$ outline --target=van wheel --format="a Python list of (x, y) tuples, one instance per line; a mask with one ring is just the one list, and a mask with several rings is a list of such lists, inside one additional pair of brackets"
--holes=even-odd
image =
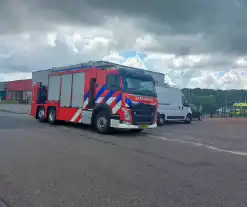
[(39, 107), (38, 110), (38, 118), (40, 122), (45, 122), (45, 111), (44, 107)]
[(163, 126), (165, 123), (165, 117), (162, 113), (162, 115), (160, 115), (158, 119), (158, 124), (157, 122), (158, 126)]
[(109, 133), (111, 128), (110, 127), (110, 121), (108, 113), (102, 110), (103, 111), (98, 112), (95, 117), (94, 120), (94, 127), (97, 132), (101, 134), (105, 134)]
[(191, 114), (187, 114), (186, 119), (184, 122), (186, 124), (190, 124), (192, 120), (192, 118)]
[(52, 108), (48, 110), (48, 122), (53, 125), (57, 124), (56, 123), (56, 109)]

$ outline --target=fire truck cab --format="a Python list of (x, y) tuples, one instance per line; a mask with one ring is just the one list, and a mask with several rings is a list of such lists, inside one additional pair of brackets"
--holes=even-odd
[(107, 133), (113, 128), (128, 129), (139, 132), (147, 128), (157, 128), (157, 122), (156, 116), (157, 112), (157, 96), (155, 86), (155, 82), (152, 76), (130, 69), (124, 66), (113, 64), (93, 64), (91, 63), (83, 64), (76, 68), (71, 68), (65, 67), (60, 70), (55, 70), (48, 75), (48, 86), (45, 86), (40, 83), (33, 83), (31, 115), (42, 122), (48, 121), (50, 124), (54, 124), (58, 121), (63, 121), (93, 125), (97, 132), (102, 134)]

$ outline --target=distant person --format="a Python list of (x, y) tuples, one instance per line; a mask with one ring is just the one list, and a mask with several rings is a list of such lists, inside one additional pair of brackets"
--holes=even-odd
[(213, 118), (213, 112), (211, 112), (210, 115), (211, 118)]

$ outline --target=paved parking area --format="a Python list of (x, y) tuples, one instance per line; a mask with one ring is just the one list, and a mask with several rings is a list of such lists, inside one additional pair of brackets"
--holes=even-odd
[(87, 126), (82, 127), (66, 125), (51, 126), (47, 124), (40, 123), (26, 115), (0, 112), (0, 198), (9, 206), (19, 207), (54, 206), (159, 206), (177, 207), (220, 206), (226, 207), (247, 206), (247, 168), (246, 164), (247, 140), (245, 130), (247, 121), (243, 120), (215, 120), (206, 119), (201, 122), (194, 122), (190, 125), (180, 124), (172, 124), (139, 134), (121, 132), (111, 135), (103, 136), (95, 133)]
[(202, 122), (198, 121), (194, 121), (191, 125), (177, 124), (169, 124), (161, 128), (159, 128), (152, 133), (154, 135), (158, 138), (165, 140), (171, 139), (176, 142), (176, 141), (181, 143), (197, 145), (203, 147), (212, 148), (221, 150), (232, 151), (238, 153), (247, 153), (247, 135), (246, 131), (247, 123), (247, 118), (205, 118)]
[(0, 113), (1, 111), (4, 112), (4, 111), (7, 112), (22, 114), (29, 114), (30, 112), (31, 106), (27, 104), (4, 104), (0, 103)]

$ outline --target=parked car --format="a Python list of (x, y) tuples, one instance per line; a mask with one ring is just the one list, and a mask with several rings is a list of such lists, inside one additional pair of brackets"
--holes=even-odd
[(202, 114), (194, 104), (190, 104), (192, 113), (192, 119), (196, 119), (200, 121), (202, 120)]

